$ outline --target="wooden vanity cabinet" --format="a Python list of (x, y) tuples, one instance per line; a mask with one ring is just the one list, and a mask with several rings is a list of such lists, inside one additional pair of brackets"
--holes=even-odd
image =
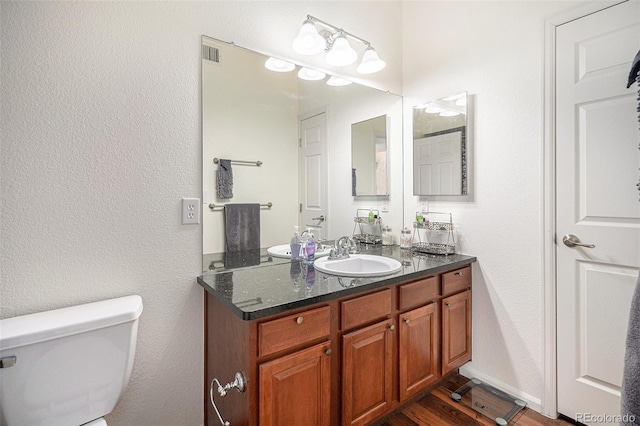
[(469, 266), (442, 275), (443, 298), (441, 302), (442, 316), (442, 374), (444, 375), (456, 369), (471, 359), (471, 267)]
[(331, 366), (331, 350), (329, 341), (286, 355), (277, 358), (271, 361), (260, 364), (259, 371), (259, 417), (261, 426), (296, 425), (307, 425), (330, 426)]
[(342, 425), (365, 425), (377, 418), (389, 410), (393, 401), (392, 382), (392, 359), (393, 327), (392, 320), (388, 319), (370, 326), (343, 335), (342, 370)]
[(209, 385), (215, 376), (224, 384), (232, 380), (238, 370), (246, 376), (247, 388), (243, 394), (231, 389), (225, 398), (219, 397), (214, 387), (214, 397), (223, 419), (235, 426), (309, 425), (326, 426), (341, 424), (345, 426), (371, 424), (431, 387), (471, 358), (471, 266), (412, 281), (392, 285), (314, 305), (295, 311), (253, 320), (244, 320), (231, 311), (222, 301), (207, 292), (205, 300), (205, 422), (217, 426), (220, 422), (209, 400)]
[(390, 317), (392, 312), (393, 298), (393, 288), (386, 288), (341, 302), (342, 358), (342, 425), (365, 425), (389, 410), (393, 400), (393, 368), (394, 324)]
[(434, 383), (440, 378), (439, 365), (439, 324), (437, 299), (440, 294), (440, 281), (439, 276), (432, 276), (399, 286), (398, 303), (399, 314), (398, 319), (399, 336), (398, 355), (399, 401), (402, 403)]
[(398, 354), (399, 376), (399, 401), (404, 402), (437, 381), (440, 377), (438, 365), (439, 342), (438, 313), (437, 304), (435, 302), (399, 315), (399, 347)]

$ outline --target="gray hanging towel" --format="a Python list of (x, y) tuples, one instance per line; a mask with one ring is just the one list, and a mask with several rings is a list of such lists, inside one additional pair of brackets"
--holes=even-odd
[[(622, 388), (621, 395), (621, 425), (625, 426), (640, 425), (640, 275), (639, 275), (632, 300), (631, 305), (626, 341)], [(638, 83), (638, 105), (637, 110), (640, 114), (640, 50), (632, 62), (632, 66), (628, 81), (627, 88), (630, 87), (634, 80)], [(637, 188), (640, 190), (640, 181)]]
[(632, 67), (629, 74), (627, 82), (627, 88), (628, 88), (635, 82), (637, 77), (640, 72), (640, 51), (639, 51), (634, 58), (632, 62)]
[(258, 203), (244, 204), (231, 204), (227, 203), (224, 208), (226, 247), (226, 252), (233, 252), (251, 250), (260, 250), (260, 206)]
[(638, 279), (632, 300), (626, 341), (623, 379), (621, 397), (621, 412), (622, 420), (620, 424), (625, 426), (640, 425), (640, 274)]
[(357, 175), (356, 174), (356, 169), (354, 168), (352, 168), (352, 196), (356, 196), (357, 195), (356, 186)]
[(228, 199), (233, 198), (233, 175), (231, 165), (231, 160), (221, 159), (219, 161), (219, 167), (217, 173), (217, 191), (219, 199)]

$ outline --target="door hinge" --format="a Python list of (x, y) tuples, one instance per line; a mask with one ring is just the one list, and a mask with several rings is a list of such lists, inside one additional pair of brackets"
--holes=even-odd
[(302, 203), (300, 203), (299, 206), (299, 213), (302, 213)]
[(299, 147), (302, 147), (302, 140), (303, 139), (299, 138)]

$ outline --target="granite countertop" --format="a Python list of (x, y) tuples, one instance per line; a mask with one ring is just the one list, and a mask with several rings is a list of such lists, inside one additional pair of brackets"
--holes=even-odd
[(445, 255), (432, 255), (416, 254), (408, 250), (403, 250), (398, 246), (376, 246), (365, 246), (360, 253), (380, 255), (396, 259), (402, 263), (402, 269), (397, 273), (381, 277), (359, 278), (340, 277), (316, 271), (313, 266), (297, 260), (284, 259), (268, 256), (265, 249), (253, 252), (241, 254), (233, 258), (225, 259), (223, 255), (204, 255), (205, 263), (210, 269), (197, 278), (199, 284), (207, 291), (221, 301), (232, 311), (244, 320), (252, 320), (272, 315), (388, 285), (414, 279), (465, 266), (476, 261), (475, 257), (461, 254)]

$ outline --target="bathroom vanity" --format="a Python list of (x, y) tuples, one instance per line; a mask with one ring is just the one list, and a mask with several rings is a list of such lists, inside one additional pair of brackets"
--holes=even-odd
[[(446, 375), (471, 359), (471, 264), (477, 259), (466, 255), (432, 256), (413, 256), (395, 246), (374, 248), (370, 252), (402, 261), (402, 271), (387, 276), (357, 279), (323, 274), (286, 259), (279, 259), (264, 266), (209, 273), (197, 278), (205, 290), (205, 423), (212, 426), (222, 424), (210, 400), (212, 396), (223, 420), (233, 425), (365, 425), (379, 419), (430, 388)], [(241, 372), (247, 382), (243, 393), (232, 389), (223, 397), (210, 385), (215, 377), (223, 384), (233, 381), (237, 372)]]

